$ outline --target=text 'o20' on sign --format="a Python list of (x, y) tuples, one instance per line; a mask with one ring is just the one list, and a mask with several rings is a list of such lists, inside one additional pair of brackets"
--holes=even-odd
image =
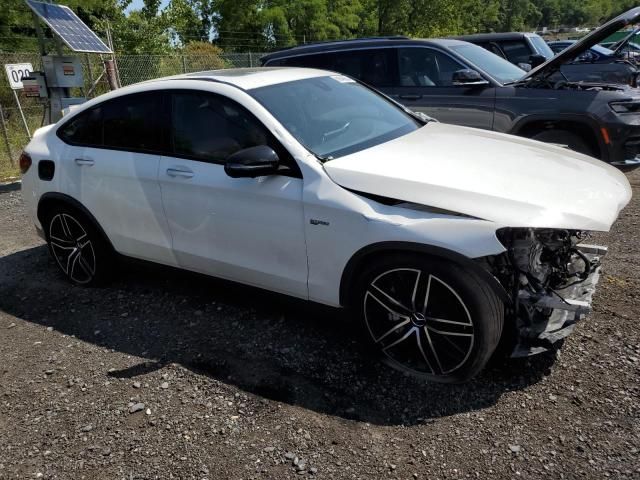
[(21, 63), (17, 64), (6, 64), (5, 68), (11, 89), (22, 89), (23, 87), (22, 79), (31, 75), (31, 73), (33, 70), (32, 64), (28, 63)]

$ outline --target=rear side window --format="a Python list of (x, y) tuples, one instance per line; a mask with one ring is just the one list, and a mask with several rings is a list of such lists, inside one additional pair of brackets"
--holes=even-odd
[(94, 146), (102, 146), (102, 107), (98, 106), (77, 115), (67, 123), (61, 127), (58, 134), (65, 142), (73, 145)]
[(285, 58), (271, 63), (268, 65), (275, 65), (293, 67), (302, 67), (332, 70), (332, 54), (314, 54), (312, 55), (307, 55)]
[(282, 59), (276, 62), (272, 62), (268, 65), (276, 65), (324, 69), (343, 73), (374, 87), (389, 87), (393, 85), (394, 76), (395, 56), (392, 48), (385, 49), (375, 49), (340, 51), (327, 53), (304, 55)]
[(346, 74), (367, 84), (376, 87), (389, 87), (393, 85), (393, 68), (395, 60), (393, 53), (393, 49), (356, 50), (344, 52), (338, 52), (334, 54), (333, 64), (331, 70)]
[(163, 145), (163, 126), (162, 93), (158, 92), (128, 95), (104, 102), (99, 105), (79, 114), (60, 127), (57, 135), (64, 141), (72, 145), (135, 151), (148, 151), (157, 152), (161, 150)]
[(509, 41), (503, 41), (499, 43), (506, 56), (509, 61), (515, 64), (524, 63), (529, 63), (532, 52), (524, 39), (523, 40)]
[(129, 95), (106, 102), (103, 106), (103, 147), (128, 150), (157, 151), (161, 150), (161, 130), (158, 121), (160, 117), (162, 100), (161, 95), (154, 93), (147, 93), (143, 94)]

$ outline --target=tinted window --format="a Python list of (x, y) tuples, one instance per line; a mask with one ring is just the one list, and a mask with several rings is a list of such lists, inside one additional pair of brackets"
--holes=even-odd
[(103, 142), (104, 146), (118, 149), (150, 151), (157, 151), (161, 149), (162, 135), (160, 121), (162, 98), (160, 94), (154, 93), (129, 95), (105, 102), (102, 106), (103, 114)]
[(529, 63), (532, 53), (524, 39), (523, 40), (511, 41), (503, 41), (499, 43), (507, 58), (511, 62), (515, 64), (522, 63)]
[(451, 86), (453, 73), (458, 70), (465, 68), (464, 66), (445, 54), (428, 48), (398, 48), (399, 74), (400, 86)]
[(553, 44), (549, 46), (555, 54), (559, 53), (568, 47), (571, 44)]
[(484, 71), (499, 81), (503, 83), (511, 82), (520, 79), (525, 73), (524, 71), (506, 60), (491, 53), (476, 45), (467, 43), (450, 47), (455, 52), (476, 67), (476, 69)]
[(102, 146), (102, 109), (98, 106), (79, 114), (73, 118), (67, 123), (60, 128), (59, 135), (65, 142), (76, 145), (97, 146)]
[(530, 41), (539, 54), (543, 55), (547, 59), (554, 57), (554, 53), (548, 44), (541, 37), (536, 35), (533, 35), (528, 37)]
[(331, 69), (348, 75), (374, 87), (390, 87), (393, 83), (393, 53), (392, 49), (378, 49), (376, 50), (358, 50), (335, 53), (333, 63)]
[(393, 66), (394, 62), (393, 49), (368, 49), (366, 50), (356, 50), (306, 55), (283, 59), (278, 65), (325, 69), (343, 73), (375, 87), (388, 87), (393, 85)]
[(267, 108), (274, 117), (302, 144), (315, 154), (326, 159), (335, 158), (386, 142), (418, 129), (420, 124), (399, 107), (369, 89), (342, 75), (310, 78), (253, 89), (248, 92)]
[(486, 44), (477, 44), (480, 46), (484, 48), (492, 53), (501, 57), (504, 58), (504, 55), (502, 51), (499, 47), (498, 45), (493, 42)]
[(175, 154), (209, 162), (223, 163), (228, 156), (244, 148), (261, 145), (270, 145), (282, 157), (282, 152), (272, 143), (270, 135), (263, 125), (252, 115), (237, 103), (220, 96), (203, 92), (180, 92), (172, 94), (172, 138), (173, 150)]
[(311, 55), (297, 56), (295, 57), (287, 58), (270, 63), (269, 66), (273, 65), (277, 65), (293, 67), (300, 67), (324, 69), (331, 69), (332, 61), (330, 54), (315, 54)]

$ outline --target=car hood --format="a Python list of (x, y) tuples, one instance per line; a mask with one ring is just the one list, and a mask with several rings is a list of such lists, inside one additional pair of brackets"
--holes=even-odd
[(640, 20), (640, 7), (635, 7), (609, 21), (564, 50), (551, 59), (528, 72), (520, 81), (539, 76), (549, 76), (560, 68), (563, 64), (572, 62), (576, 57), (590, 48), (594, 45), (600, 43), (612, 34), (619, 30), (636, 23)]
[[(640, 28), (636, 28), (631, 30), (629, 34), (625, 37), (617, 42), (612, 46), (611, 50), (613, 50), (614, 54), (619, 54), (630, 41), (634, 37), (640, 32)], [(629, 52), (632, 53), (638, 53), (636, 52)]]
[(631, 197), (631, 188), (624, 174), (603, 162), (563, 148), (519, 137), (476, 129), (431, 122), (414, 132), (377, 146), (323, 163), (325, 170), (334, 182), (353, 191), (405, 201), (496, 222), (502, 226), (607, 231)]

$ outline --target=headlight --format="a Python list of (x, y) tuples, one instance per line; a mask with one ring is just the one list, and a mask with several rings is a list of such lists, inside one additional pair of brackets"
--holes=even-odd
[(616, 101), (609, 104), (613, 111), (617, 113), (636, 113), (640, 111), (640, 100), (630, 100), (626, 101)]

